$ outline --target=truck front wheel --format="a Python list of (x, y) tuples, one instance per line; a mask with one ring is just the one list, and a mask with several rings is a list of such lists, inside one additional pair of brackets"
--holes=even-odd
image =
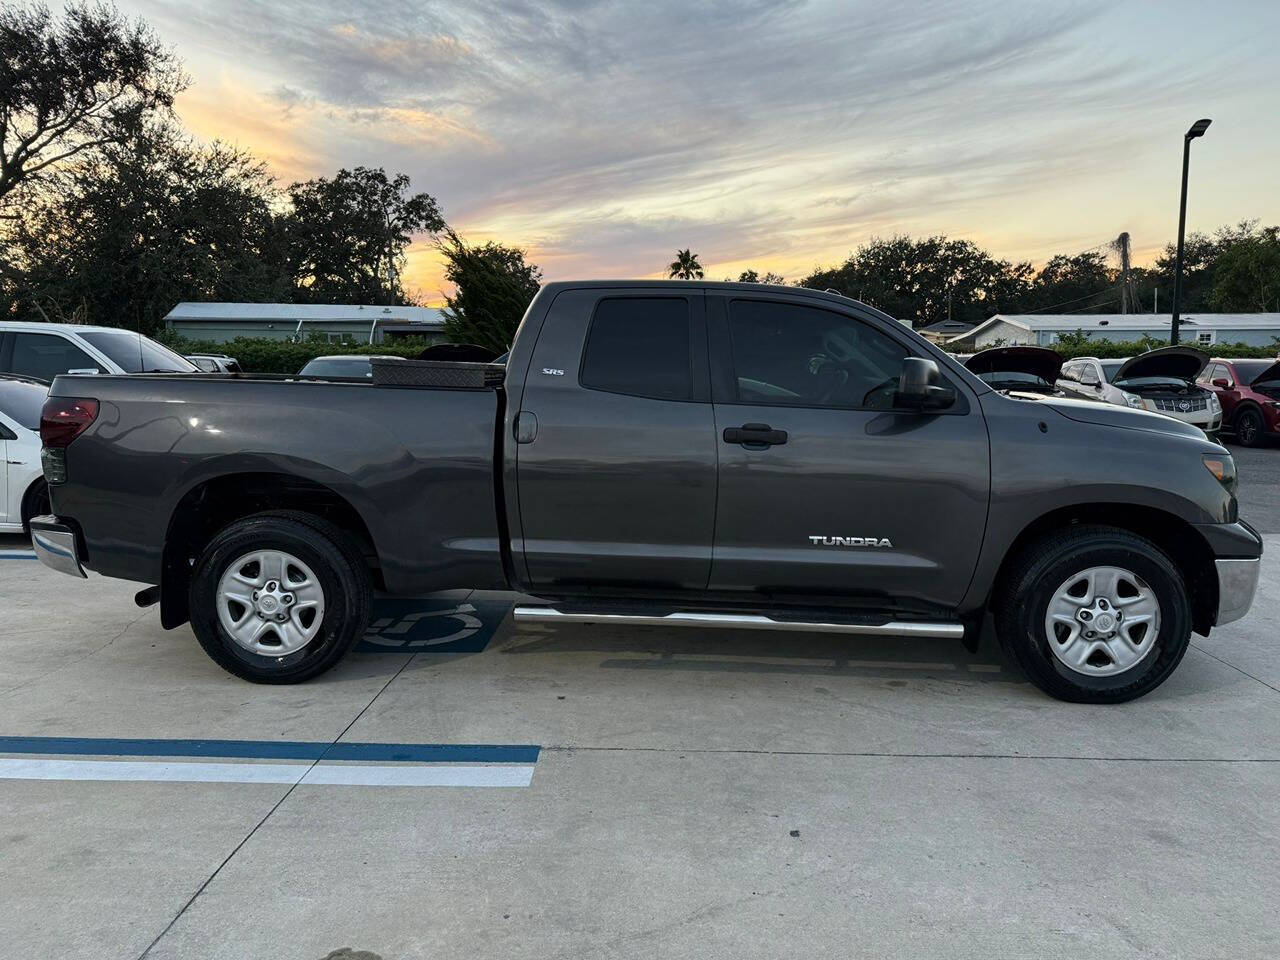
[(216, 535), (202, 553), (193, 572), (189, 596), (192, 627), (202, 647), (215, 662), (238, 677), (257, 683), (299, 683), (325, 672), (340, 660), (366, 629), (372, 600), (370, 578), (358, 548), (339, 528), (320, 518), (301, 512), (283, 511), (254, 515), (229, 525)]
[(1028, 547), (1009, 567), (1012, 571), (997, 600), (995, 611), (998, 638), (1007, 656), (1018, 664), (1034, 684), (1058, 699), (1083, 703), (1118, 703), (1141, 697), (1162, 683), (1176, 668), (1189, 645), (1192, 623), (1190, 604), (1184, 579), (1177, 567), (1160, 548), (1147, 539), (1118, 528), (1081, 525), (1049, 535)]

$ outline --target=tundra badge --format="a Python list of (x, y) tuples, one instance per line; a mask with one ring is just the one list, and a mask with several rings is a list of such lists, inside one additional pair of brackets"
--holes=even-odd
[(892, 548), (892, 543), (888, 538), (866, 537), (850, 537), (810, 535), (809, 539), (812, 545), (821, 546), (868, 547)]

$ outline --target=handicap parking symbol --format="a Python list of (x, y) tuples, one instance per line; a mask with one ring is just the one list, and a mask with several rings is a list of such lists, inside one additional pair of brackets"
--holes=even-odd
[(361, 652), (413, 652), (430, 653), (479, 652), (483, 650), (511, 608), (511, 603), (480, 600), (460, 602), (424, 599), (375, 599), (373, 617), (358, 647)]

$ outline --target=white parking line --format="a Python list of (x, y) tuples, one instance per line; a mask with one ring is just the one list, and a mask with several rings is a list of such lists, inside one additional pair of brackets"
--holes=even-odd
[(530, 785), (534, 769), (532, 764), (441, 765), (283, 764), (261, 763), (221, 763), (166, 761), (111, 761), (34, 758), (0, 758), (0, 779), (89, 781), (198, 782), (371, 786), (391, 786), (526, 787)]

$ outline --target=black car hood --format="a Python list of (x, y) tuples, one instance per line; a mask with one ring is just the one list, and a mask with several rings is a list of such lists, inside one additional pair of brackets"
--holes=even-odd
[(1110, 377), (1113, 383), (1126, 379), (1144, 377), (1174, 377), (1193, 382), (1211, 359), (1208, 354), (1190, 347), (1180, 346), (1171, 346), (1150, 351), (1129, 359)]
[(1018, 372), (1034, 375), (1052, 385), (1058, 378), (1064, 361), (1062, 356), (1051, 349), (1032, 346), (1013, 346), (987, 349), (973, 355), (965, 361), (965, 366), (972, 372), (979, 375), (1000, 372)]

